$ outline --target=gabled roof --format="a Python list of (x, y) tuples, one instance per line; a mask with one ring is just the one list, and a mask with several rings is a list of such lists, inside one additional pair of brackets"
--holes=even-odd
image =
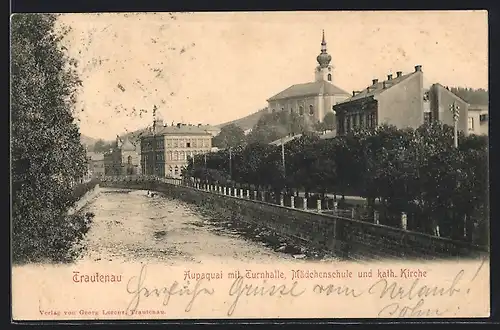
[(453, 97), (458, 100), (467, 104), (469, 104), (469, 103), (454, 93), (444, 86), (439, 83), (436, 83), (432, 85), (435, 86), (437, 86), (441, 88), (442, 90), (446, 92)]
[(349, 95), (349, 93), (330, 83), (326, 81), (316, 81), (318, 82), (313, 82), (293, 85), (270, 98), (266, 101), (271, 101), (289, 98), (298, 97), (308, 96), (327, 95)]
[[(399, 77), (394, 77), (390, 80), (386, 80), (381, 82), (378, 82), (369, 86), (355, 95), (348, 99), (343, 102), (348, 102), (380, 94), (385, 91), (388, 90), (395, 85), (405, 80), (415, 74), (417, 72), (413, 72)], [(386, 83), (386, 88), (384, 88), (384, 83)]]

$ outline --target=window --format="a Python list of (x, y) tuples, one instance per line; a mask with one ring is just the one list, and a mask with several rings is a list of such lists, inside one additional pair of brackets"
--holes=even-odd
[(313, 105), (309, 105), (309, 115), (314, 115), (314, 109)]
[(172, 160), (172, 152), (168, 152), (167, 154), (166, 152), (166, 159), (168, 160)]
[(170, 148), (172, 147), (172, 140), (171, 139), (167, 139), (167, 147)]
[(132, 163), (132, 156), (129, 155), (127, 158), (127, 162), (130, 166)]
[(364, 114), (359, 114), (359, 126), (363, 128), (364, 126)]
[(303, 106), (300, 106), (299, 109), (299, 115), (303, 116), (302, 115), (304, 114), (304, 110)]
[(480, 121), (482, 122), (487, 121), (488, 117), (487, 118), (487, 114), (481, 114), (480, 117)]
[(178, 147), (178, 141), (179, 140), (175, 139), (173, 141), (173, 147), (176, 148)]
[(329, 81), (332, 81), (332, 75), (329, 73), (327, 77), (328, 82)]
[(185, 160), (185, 153), (186, 152), (182, 151), (181, 150), (179, 160)]
[(178, 160), (178, 153), (176, 150), (173, 154), (173, 159), (174, 161)]
[(191, 147), (191, 143), (189, 142), (187, 142), (186, 145), (187, 148), (190, 148)]
[(174, 171), (174, 175), (178, 175), (179, 171), (179, 170), (178, 166), (175, 166)]
[(351, 124), (351, 120), (350, 116), (346, 116), (347, 123), (346, 124), (346, 132), (349, 133), (352, 127), (351, 125), (352, 123)]
[(474, 124), (473, 117), (468, 117), (468, 129), (470, 130), (474, 130)]

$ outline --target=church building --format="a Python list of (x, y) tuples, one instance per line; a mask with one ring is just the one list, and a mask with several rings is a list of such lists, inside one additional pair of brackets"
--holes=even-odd
[(327, 53), (327, 44), (325, 40), (325, 35), (323, 30), (323, 37), (321, 45), (321, 52), (317, 57), (318, 66), (315, 71), (315, 81), (311, 82), (293, 85), (268, 99), (268, 108), (269, 112), (286, 111), (303, 116), (306, 122), (313, 124), (318, 122), (322, 122), (326, 114), (333, 111), (332, 107), (336, 104), (348, 99), (351, 95), (333, 84), (333, 65), (331, 65), (332, 56)]

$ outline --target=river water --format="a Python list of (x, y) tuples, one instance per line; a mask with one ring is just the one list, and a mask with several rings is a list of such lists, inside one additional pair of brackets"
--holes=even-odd
[(80, 260), (96, 262), (120, 261), (125, 262), (146, 262), (161, 263), (173, 265), (187, 261), (201, 263), (208, 261), (230, 262), (235, 261), (267, 263), (297, 261), (292, 254), (278, 252), (268, 247), (264, 243), (246, 238), (236, 230), (209, 216), (201, 214), (194, 205), (175, 200), (163, 195), (148, 197), (147, 191), (106, 188), (102, 188), (99, 196), (84, 208), (84, 212), (91, 212), (95, 215), (89, 231), (81, 244), (85, 247)]

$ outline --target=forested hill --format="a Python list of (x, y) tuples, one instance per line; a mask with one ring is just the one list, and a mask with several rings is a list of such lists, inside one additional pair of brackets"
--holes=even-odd
[(449, 90), (470, 104), (477, 105), (488, 105), (489, 95), (487, 90), (481, 89), (477, 89), (457, 87), (451, 87)]

